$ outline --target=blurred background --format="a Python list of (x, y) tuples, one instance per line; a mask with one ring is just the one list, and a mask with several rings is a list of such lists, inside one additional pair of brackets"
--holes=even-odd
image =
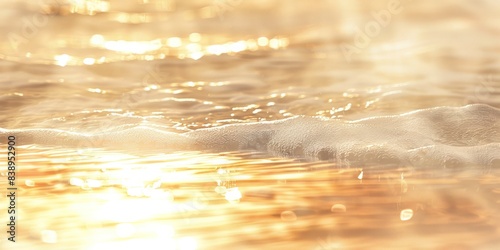
[[(399, 114), (420, 109), (444, 106), (460, 107), (479, 103), (500, 109), (500, 4), (493, 0), (464, 1), (392, 0), (319, 0), (315, 1), (251, 0), (0, 0), (0, 128), (13, 130), (50, 129), (93, 134), (119, 130), (140, 125), (177, 133), (225, 125), (279, 120), (300, 115), (347, 120)], [(235, 249), (496, 249), (500, 244), (500, 197), (498, 169), (448, 170), (420, 169), (405, 165), (382, 170), (373, 164), (337, 170), (336, 163), (279, 158), (260, 152), (216, 152), (184, 151), (159, 153), (98, 149), (93, 142), (85, 142), (78, 148), (26, 144), (19, 138), (19, 213), (18, 242), (12, 243), (1, 237), (1, 249), (219, 249), (223, 247)], [(7, 219), (7, 212), (2, 212), (2, 221)], [(1, 204), (8, 204), (3, 194)]]

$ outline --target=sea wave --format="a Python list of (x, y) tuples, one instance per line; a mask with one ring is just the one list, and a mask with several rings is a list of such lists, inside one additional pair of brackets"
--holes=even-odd
[(274, 156), (305, 159), (312, 161), (334, 161), (340, 167), (348, 167), (368, 165), (386, 165), (437, 166), (449, 168), (471, 166), (499, 167), (500, 161), (500, 110), (484, 104), (473, 104), (460, 107), (441, 107), (419, 110), (398, 115), (373, 117), (351, 121), (302, 116), (298, 116), (282, 120), (228, 125), (218, 127), (194, 130), (182, 133), (172, 132), (146, 126), (126, 127), (117, 127), (110, 131), (94, 133), (82, 133), (51, 129), (40, 129), (0, 130), (1, 135), (15, 135), (21, 144), (53, 145), (80, 148), (95, 148), (100, 147), (140, 151), (163, 151), (200, 150), (218, 152), (252, 150), (267, 153)]

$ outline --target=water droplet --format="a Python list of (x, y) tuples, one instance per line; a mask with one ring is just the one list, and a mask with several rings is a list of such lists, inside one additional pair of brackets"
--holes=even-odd
[(410, 220), (413, 216), (413, 210), (411, 209), (405, 209), (401, 211), (400, 215), (400, 219), (403, 221), (405, 221)]
[(30, 187), (34, 187), (35, 186), (35, 182), (31, 180), (26, 180), (25, 183), (26, 186)]
[(364, 179), (363, 178), (363, 171), (361, 171), (357, 178), (360, 180)]
[(342, 204), (334, 204), (331, 208), (331, 212), (336, 213), (341, 213), (346, 212), (346, 206)]

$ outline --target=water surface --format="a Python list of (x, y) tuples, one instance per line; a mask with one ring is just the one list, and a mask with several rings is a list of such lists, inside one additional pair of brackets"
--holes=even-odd
[[(175, 1), (171, 0), (130, 1), (2, 1), (0, 30), (5, 38), (0, 43), (0, 117), (1, 151), (7, 155), (7, 136), (16, 135), (18, 212), (16, 243), (9, 242), (4, 232), (0, 245), (7, 249), (231, 249), (497, 249), (500, 244), (500, 151), (499, 16), (500, 6), (494, 1), (320, 1), (313, 2), (222, 0)], [(6, 179), (7, 169), (3, 168), (1, 177)], [(7, 222), (7, 209), (1, 220)]]

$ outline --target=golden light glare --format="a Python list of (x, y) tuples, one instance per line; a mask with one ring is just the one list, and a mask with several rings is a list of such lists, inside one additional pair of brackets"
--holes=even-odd
[(126, 41), (122, 40), (114, 41), (106, 41), (104, 44), (104, 48), (108, 50), (115, 51), (120, 53), (129, 54), (144, 54), (148, 52), (155, 51), (161, 48), (162, 45), (159, 39), (149, 41)]
[[(177, 37), (159, 38), (151, 40), (139, 41), (135, 40), (116, 40), (108, 39), (100, 34), (94, 34), (87, 40), (91, 47), (113, 52), (119, 54), (97, 57), (85, 57), (81, 58), (67, 54), (63, 54), (54, 56), (54, 64), (61, 66), (72, 65), (76, 64), (83, 65), (89, 65), (100, 64), (110, 62), (117, 60), (143, 60), (147, 61), (164, 59), (168, 56), (183, 59), (188, 59), (198, 60), (205, 56), (217, 56), (225, 54), (233, 55), (247, 51), (268, 50), (276, 50), (286, 48), (289, 44), (289, 39), (285, 37), (260, 37), (252, 39), (233, 41), (222, 43), (214, 43), (212, 44), (203, 42), (202, 34), (198, 33), (190, 33), (186, 38)], [(26, 54), (26, 58), (32, 54)]]
[(71, 4), (70, 11), (72, 13), (85, 14), (90, 15), (94, 15), (97, 13), (104, 12), (108, 12), (110, 9), (110, 5), (109, 1), (99, 0), (73, 0), (68, 2)]
[(55, 62), (56, 60), (55, 64), (61, 66), (65, 66), (69, 63), (72, 58), (72, 57), (66, 54), (61, 54), (63, 55), (58, 55), (54, 56)]
[(95, 63), (96, 59), (94, 58), (85, 58), (83, 61), (84, 64), (87, 65), (93, 65)]
[(226, 189), (225, 196), (226, 200), (230, 202), (231, 203), (235, 203), (239, 202), (242, 197), (242, 195), (238, 188), (236, 187), (232, 188)]
[(57, 232), (52, 230), (43, 230), (41, 233), (41, 238), (42, 242), (47, 243), (57, 243), (58, 238), (57, 236)]

